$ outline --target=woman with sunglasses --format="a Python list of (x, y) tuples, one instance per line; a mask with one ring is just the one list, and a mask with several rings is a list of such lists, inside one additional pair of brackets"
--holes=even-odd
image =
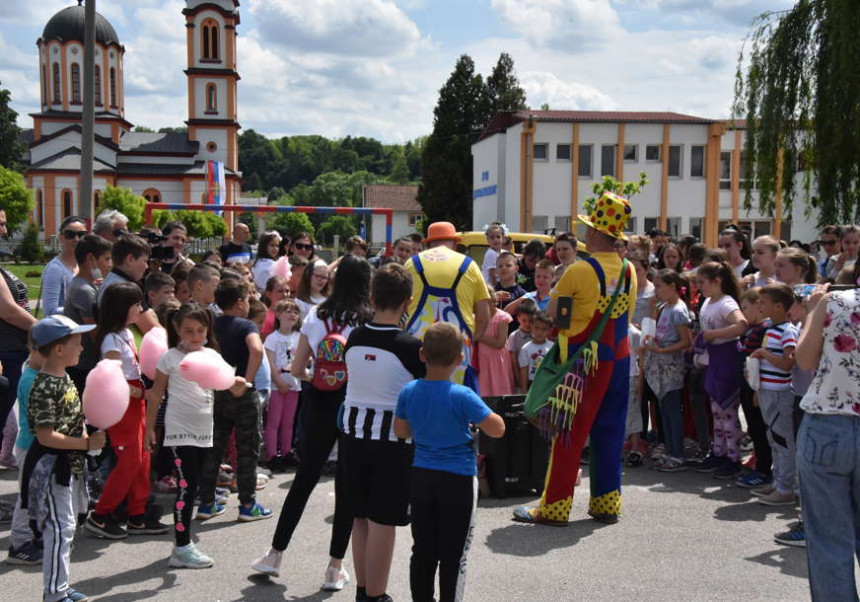
[(84, 220), (77, 216), (69, 216), (61, 223), (59, 239), (60, 243), (60, 252), (46, 265), (42, 278), (41, 292), (43, 315), (47, 316), (62, 312), (65, 298), (65, 294), (72, 280), (79, 270), (74, 253), (75, 248), (80, 238), (87, 234), (87, 230)]
[(291, 239), (287, 254), (289, 256), (298, 255), (306, 259), (311, 263), (315, 258), (315, 250), (313, 238), (308, 232), (300, 232)]

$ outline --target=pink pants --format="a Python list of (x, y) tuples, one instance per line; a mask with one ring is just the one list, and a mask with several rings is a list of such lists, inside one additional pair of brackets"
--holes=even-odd
[(292, 443), (294, 419), (298, 402), (299, 391), (290, 391), (284, 394), (276, 389), (271, 391), (268, 406), (267, 421), (264, 436), (264, 441), (269, 460), (277, 455), (279, 448), (282, 454), (286, 455), (292, 452)]

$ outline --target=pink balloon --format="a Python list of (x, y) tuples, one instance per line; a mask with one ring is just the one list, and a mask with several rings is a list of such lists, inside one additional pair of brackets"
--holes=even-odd
[(103, 359), (88, 374), (82, 400), (84, 415), (90, 424), (102, 430), (108, 429), (118, 423), (124, 415), (128, 407), (130, 395), (130, 388), (122, 371), (121, 360)]
[(157, 364), (161, 356), (168, 351), (167, 336), (166, 330), (162, 327), (158, 326), (153, 328), (143, 336), (139, 353), (141, 370), (147, 377), (154, 380), (156, 375), (156, 370)]
[(281, 276), (288, 280), (291, 278), (291, 269), (288, 257), (285, 255), (277, 259), (272, 266), (270, 270), (270, 276)]
[(216, 353), (210, 353), (202, 351), (196, 351), (187, 354), (179, 366), (182, 375), (187, 379), (197, 384), (204, 389), (225, 390), (231, 388), (235, 382), (235, 368), (227, 363)]

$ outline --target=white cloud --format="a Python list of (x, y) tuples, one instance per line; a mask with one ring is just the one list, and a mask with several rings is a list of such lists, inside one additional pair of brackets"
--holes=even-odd
[(269, 0), (250, 4), (249, 10), (257, 22), (263, 37), (269, 42), (303, 51), (350, 56), (392, 56), (413, 50), (421, 41), (421, 34), (416, 24), (391, 0)]
[(540, 46), (551, 48), (555, 51), (574, 53), (601, 45), (614, 32), (620, 32), (618, 16), (608, 0), (492, 0), (492, 6), (511, 29), (533, 44)]
[(584, 85), (574, 82), (565, 82), (558, 78), (555, 74), (547, 72), (524, 72), (520, 78), (521, 84), (526, 92), (529, 105), (536, 108), (546, 103), (553, 109), (566, 110), (613, 110), (617, 104), (609, 96), (595, 87)]
[(708, 17), (718, 16), (730, 24), (737, 26), (748, 26), (754, 17), (766, 11), (777, 11), (790, 8), (795, 5), (795, 0), (615, 0), (620, 4), (643, 9), (657, 10), (663, 12), (689, 14), (695, 15), (700, 23), (707, 23)]

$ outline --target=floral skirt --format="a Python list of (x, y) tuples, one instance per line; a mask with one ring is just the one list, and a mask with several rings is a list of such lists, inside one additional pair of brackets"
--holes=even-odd
[(644, 370), (647, 383), (658, 399), (662, 399), (667, 393), (676, 390), (683, 389), (685, 378), (685, 367), (683, 353), (659, 354), (646, 351), (644, 358)]

